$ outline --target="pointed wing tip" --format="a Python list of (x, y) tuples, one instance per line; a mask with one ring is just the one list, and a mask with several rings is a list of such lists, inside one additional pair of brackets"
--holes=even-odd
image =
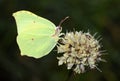
[(14, 18), (16, 13), (16, 12), (15, 11), (12, 15)]

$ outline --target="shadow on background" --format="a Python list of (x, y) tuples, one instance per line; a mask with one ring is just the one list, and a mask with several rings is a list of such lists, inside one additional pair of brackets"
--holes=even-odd
[(56, 47), (49, 55), (39, 59), (36, 59), (24, 56), (20, 56), (20, 51), (17, 45), (16, 40), (17, 33), (15, 20), (12, 16), (12, 13), (17, 11), (20, 10), (27, 10), (31, 11), (36, 14), (46, 18), (50, 20), (56, 24), (57, 26), (61, 19), (62, 19), (67, 16), (70, 16), (70, 20), (69, 18), (62, 26), (63, 26), (63, 32), (76, 30), (77, 31), (88, 31), (88, 30), (93, 34), (97, 32), (98, 32), (98, 36), (101, 35), (103, 39), (101, 42), (103, 45), (103, 49), (107, 50), (108, 55), (103, 56), (103, 58), (107, 60), (107, 63), (102, 63), (104, 62), (99, 63), (99, 68), (104, 72), (100, 72), (96, 70), (91, 70), (79, 75), (75, 75), (70, 81), (120, 81), (120, 0), (91, 0), (93, 1), (87, 0), (0, 0), (0, 81), (65, 81), (68, 75), (68, 71), (64, 65), (59, 67), (58, 68), (56, 56), (57, 57)]

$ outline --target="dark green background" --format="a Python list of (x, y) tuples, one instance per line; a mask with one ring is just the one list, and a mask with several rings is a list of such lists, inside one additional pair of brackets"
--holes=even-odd
[(17, 33), (15, 20), (12, 16), (12, 13), (17, 11), (20, 10), (27, 10), (31, 11), (36, 14), (46, 18), (58, 25), (61, 20), (66, 16), (70, 16), (70, 18), (62, 24), (63, 28), (63, 32), (76, 30), (77, 31), (88, 31), (88, 30), (93, 34), (98, 31), (98, 36), (101, 35), (103, 39), (101, 42), (103, 45), (103, 49), (107, 50), (107, 55), (103, 56), (103, 58), (107, 60), (107, 63), (101, 62), (99, 64), (99, 68), (104, 72), (100, 72), (96, 70), (90, 70), (86, 72), (83, 74), (78, 75), (74, 75), (69, 81), (120, 81), (120, 0), (0, 0), (0, 81), (64, 81), (67, 79), (68, 73), (70, 71), (67, 70), (65, 65), (59, 67), (57, 64), (57, 58), (56, 60), (57, 55), (56, 48), (48, 55), (42, 58), (38, 59), (30, 58), (31, 57), (20, 56), (20, 51), (17, 45), (16, 40)]

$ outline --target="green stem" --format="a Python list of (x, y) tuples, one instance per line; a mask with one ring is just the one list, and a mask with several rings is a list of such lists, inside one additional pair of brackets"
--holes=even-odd
[(69, 81), (73, 78), (73, 74), (74, 76), (73, 70), (70, 70), (68, 74), (67, 79), (64, 81)]

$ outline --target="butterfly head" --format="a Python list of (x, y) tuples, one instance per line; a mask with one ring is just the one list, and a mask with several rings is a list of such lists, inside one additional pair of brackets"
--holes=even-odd
[(59, 24), (56, 28), (56, 31), (59, 35), (62, 30), (62, 27), (61, 26), (63, 22), (69, 18), (69, 16), (66, 17), (62, 20), (61, 20)]
[(66, 17), (62, 20), (61, 21), (57, 27), (56, 26), (55, 34), (52, 36), (54, 36), (57, 37), (55, 36), (59, 37), (62, 30), (61, 24), (67, 19), (70, 17), (68, 16)]

